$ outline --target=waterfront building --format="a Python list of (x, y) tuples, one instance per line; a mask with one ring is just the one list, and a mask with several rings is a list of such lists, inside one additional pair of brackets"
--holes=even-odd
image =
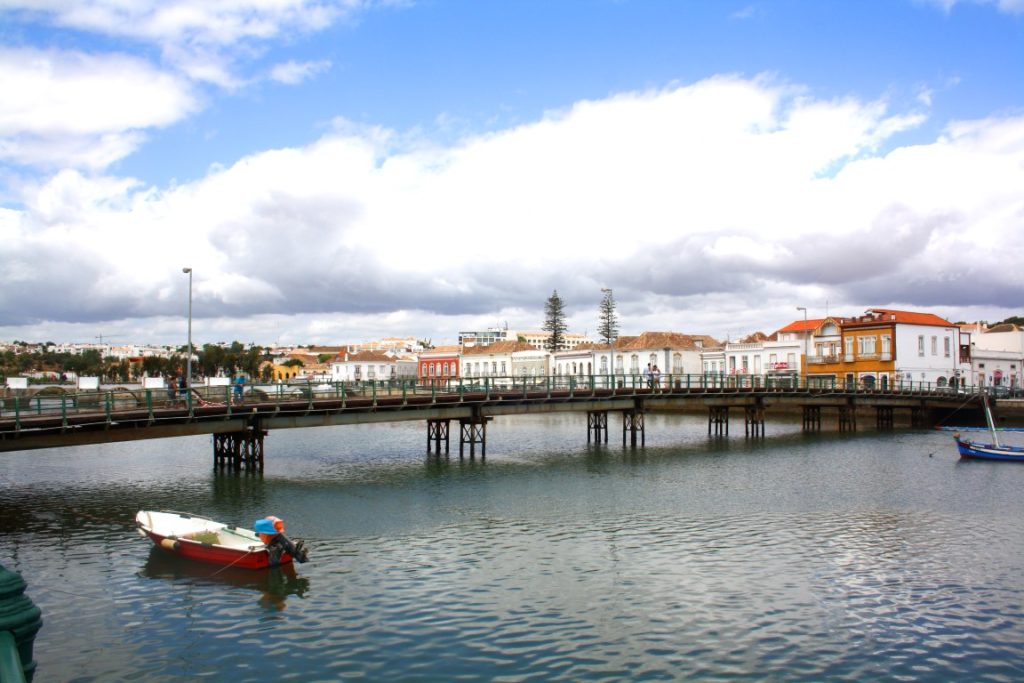
[(442, 345), (428, 350), (422, 351), (418, 356), (417, 376), (421, 384), (429, 384), (433, 382), (443, 383), (458, 378), (460, 374), (460, 355), (461, 347), (457, 345)]
[(795, 384), (800, 372), (803, 340), (798, 335), (788, 334), (784, 335), (778, 332), (769, 337), (759, 333), (738, 342), (728, 342), (722, 350), (725, 375), (754, 375), (762, 377), (776, 386), (783, 380)]
[(831, 317), (821, 320), (791, 323), (779, 332), (806, 332), (813, 323), (805, 364), (806, 380), (812, 385), (860, 387), (869, 388), (920, 382), (937, 386), (958, 385), (970, 371), (970, 336), (952, 323), (934, 314), (878, 308), (868, 310), (861, 316), (847, 318)]
[(499, 384), (509, 384), (513, 366), (513, 359), (516, 353), (525, 352), (537, 353), (538, 350), (528, 343), (519, 341), (500, 341), (485, 346), (477, 345), (464, 347), (461, 353), (461, 361), (460, 368), (463, 378), (472, 379), (495, 378), (505, 378), (497, 380)]
[(550, 354), (551, 374), (558, 377), (577, 377), (581, 379), (585, 376), (602, 373), (595, 372), (595, 344), (580, 344), (571, 349), (560, 350)]
[(720, 343), (706, 335), (692, 335), (675, 332), (645, 332), (620, 346), (626, 360), (626, 374), (641, 376), (648, 365), (657, 366), (664, 383), (668, 381), (665, 375), (701, 374), (703, 366), (701, 354), (704, 349), (717, 347)]
[(345, 350), (330, 363), (330, 381), (335, 382), (348, 382), (392, 380), (398, 378), (398, 362), (394, 357), (379, 351), (372, 351), (357, 353), (351, 353)]
[(972, 330), (971, 373), (974, 382), (979, 386), (1004, 387), (1011, 390), (1016, 390), (1022, 388), (1022, 375), (1021, 370), (1024, 366), (1024, 328), (1014, 324), (1002, 324), (987, 328), (980, 324), (967, 327)]

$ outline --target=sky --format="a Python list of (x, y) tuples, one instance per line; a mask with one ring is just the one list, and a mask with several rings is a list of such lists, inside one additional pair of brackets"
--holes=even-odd
[(0, 0), (0, 340), (185, 344), (191, 301), (193, 343), (346, 344), (399, 335), (452, 344), (460, 331), (497, 327), (538, 331), (553, 291), (563, 300), (570, 331), (597, 336), (602, 288), (612, 288), (621, 335), (667, 330), (736, 340), (757, 331), (770, 333), (797, 319), (858, 314), (875, 307), (933, 312), (952, 321), (1001, 320), (1024, 311), (1024, 0), (772, 0), (492, 0)]

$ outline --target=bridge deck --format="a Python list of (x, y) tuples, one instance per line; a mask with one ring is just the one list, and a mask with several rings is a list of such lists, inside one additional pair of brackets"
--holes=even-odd
[(393, 421), (450, 419), (551, 412), (686, 410), (755, 406), (761, 409), (810, 406), (903, 408), (947, 412), (980, 405), (979, 397), (926, 388), (845, 391), (826, 388), (692, 386), (690, 382), (669, 381), (666, 387), (629, 386), (610, 388), (593, 380), (561, 386), (523, 383), (522, 387), (461, 386), (452, 391), (412, 385), (350, 388), (337, 387), (326, 397), (311, 391), (303, 398), (282, 393), (251, 392), (240, 405), (232, 405), (228, 395), (195, 394), (189, 405), (171, 403), (158, 391), (132, 391), (84, 392), (30, 399), (26, 404), (10, 398), (4, 399), (0, 423), (0, 451), (8, 451), (177, 436), (237, 432), (257, 424), (261, 430)]

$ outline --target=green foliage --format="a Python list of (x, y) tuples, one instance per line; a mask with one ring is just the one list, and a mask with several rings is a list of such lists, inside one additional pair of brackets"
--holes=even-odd
[(548, 299), (545, 308), (545, 321), (542, 329), (551, 333), (545, 344), (545, 348), (551, 352), (561, 350), (565, 347), (566, 318), (563, 301), (558, 295), (557, 290), (554, 290), (552, 295)]
[(601, 339), (607, 344), (611, 344), (619, 335), (618, 318), (616, 312), (616, 306), (611, 289), (606, 289), (601, 303), (599, 309), (599, 324), (598, 328)]

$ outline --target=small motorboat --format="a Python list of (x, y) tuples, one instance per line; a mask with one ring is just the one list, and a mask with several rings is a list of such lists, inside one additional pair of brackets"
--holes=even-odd
[(152, 511), (142, 510), (136, 514), (136, 525), (141, 536), (150, 538), (157, 547), (181, 557), (223, 566), (253, 569), (274, 567), (295, 561), (307, 562), (308, 554), (302, 540), (294, 542), (285, 535), (283, 521), (274, 517), (257, 520), (252, 530), (226, 524), (189, 513)]

